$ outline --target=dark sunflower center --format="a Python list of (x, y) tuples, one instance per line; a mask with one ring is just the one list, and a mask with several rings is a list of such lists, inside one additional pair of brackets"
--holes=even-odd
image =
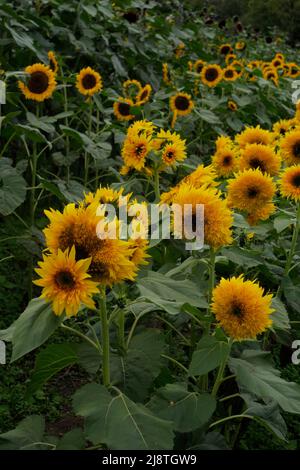
[(145, 149), (145, 148), (144, 144), (140, 144), (136, 146), (135, 151), (135, 155), (138, 157), (140, 157), (144, 151)]
[(259, 158), (255, 157), (250, 161), (250, 167), (253, 169), (259, 169), (263, 172), (265, 172), (265, 166), (264, 162), (262, 162)]
[(219, 74), (218, 75), (218, 70), (215, 68), (208, 68), (205, 73), (205, 77), (207, 81), (212, 82), (217, 79)]
[(293, 153), (296, 158), (300, 158), (300, 141), (299, 141), (295, 143), (293, 147)]
[(221, 48), (221, 52), (223, 55), (227, 55), (230, 51), (230, 47), (228, 46), (224, 46)]
[(223, 166), (228, 166), (230, 165), (232, 161), (232, 157), (228, 155), (229, 156), (225, 156), (223, 160)]
[(189, 107), (189, 99), (184, 96), (177, 96), (175, 100), (175, 106), (177, 110), (184, 111), (188, 109)]
[(28, 83), (28, 87), (29, 91), (33, 93), (40, 94), (44, 93), (47, 89), (48, 88), (49, 80), (47, 74), (41, 71), (36, 71), (38, 72), (33, 72), (30, 76), (29, 82)]
[(298, 174), (294, 176), (292, 180), (293, 187), (294, 185), (296, 188), (300, 188), (300, 174)]
[(225, 77), (227, 78), (231, 78), (235, 75), (234, 74), (232, 70), (226, 70), (225, 73)]
[(128, 116), (130, 113), (130, 105), (127, 103), (119, 103), (119, 108), (118, 106), (119, 113), (123, 116)]
[(148, 91), (146, 90), (144, 90), (141, 95), (140, 98), (141, 101), (147, 98), (148, 94)]
[(203, 68), (203, 64), (198, 64), (196, 69), (197, 73), (200, 73), (201, 72)]
[(255, 187), (249, 187), (247, 190), (247, 194), (250, 199), (253, 199), (258, 196), (259, 192), (259, 189)]
[(104, 281), (105, 281), (109, 274), (108, 268), (107, 267), (104, 263), (96, 262), (97, 263), (92, 263), (89, 270), (89, 274), (90, 274), (92, 278), (98, 280), (99, 282)]
[(168, 161), (172, 161), (174, 158), (174, 153), (173, 151), (169, 151), (165, 154), (167, 155), (165, 156)]
[(72, 289), (75, 285), (76, 284), (72, 273), (69, 271), (59, 271), (55, 276), (55, 282), (57, 285), (59, 287), (63, 289)]
[(283, 135), (287, 134), (286, 133), (286, 129), (282, 128), (280, 130), (280, 134)]
[(237, 303), (234, 303), (232, 306), (232, 315), (237, 316), (235, 317), (242, 318), (243, 316), (243, 310), (241, 306)]
[(292, 68), (291, 70), (291, 74), (294, 75), (298, 73), (298, 70), (296, 68)]
[(96, 84), (96, 77), (92, 74), (86, 74), (82, 79), (82, 85), (84, 89), (88, 90), (94, 88)]

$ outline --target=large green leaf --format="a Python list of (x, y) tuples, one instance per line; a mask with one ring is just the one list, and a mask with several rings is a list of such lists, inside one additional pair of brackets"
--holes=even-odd
[(191, 363), (189, 369), (189, 373), (192, 375), (201, 375), (205, 374), (219, 366), (226, 357), (229, 351), (229, 344), (223, 341), (219, 341), (214, 337), (204, 336), (199, 342), (196, 350), (193, 354)]
[(147, 397), (148, 391), (153, 381), (159, 374), (162, 364), (161, 354), (164, 347), (164, 339), (162, 334), (157, 330), (147, 330), (135, 335), (131, 341), (129, 349), (127, 353), (124, 357), (115, 355), (112, 356), (112, 362), (111, 366), (112, 380), (128, 397), (136, 401), (142, 401)]
[(275, 329), (283, 329), (285, 330), (290, 329), (290, 325), (288, 313), (283, 303), (278, 297), (274, 297), (272, 301), (272, 307), (274, 311), (271, 316), (272, 322), (273, 320), (273, 325)]
[(0, 165), (0, 214), (6, 216), (12, 213), (18, 207), (24, 202), (26, 195), (26, 183), (23, 177), (19, 174), (15, 168), (8, 166), (4, 166)]
[(181, 308), (184, 304), (189, 304), (195, 306), (195, 307), (206, 308), (207, 304), (206, 300), (199, 290), (197, 285), (191, 281), (187, 280), (175, 280), (167, 276), (157, 272), (149, 271), (146, 276), (140, 279), (137, 284), (142, 296), (146, 298), (170, 314), (176, 314), (180, 312)]
[(243, 391), (247, 391), (264, 400), (264, 401), (273, 400), (285, 411), (296, 414), (300, 414), (300, 385), (293, 382), (288, 382), (280, 377), (280, 371), (274, 368), (270, 359), (269, 353), (253, 350), (245, 350), (240, 358), (230, 358), (229, 363), (229, 367), (236, 376), (239, 387)]
[[(33, 415), (27, 417), (18, 424), (16, 428), (0, 435), (0, 443), (2, 439), (10, 444), (8, 448), (13, 449), (26, 449), (40, 448), (39, 442), (43, 441), (43, 437), (45, 430), (45, 421), (43, 417), (37, 415)], [(0, 449), (3, 449), (7, 448), (5, 444), (0, 444)]]
[(76, 353), (76, 345), (65, 343), (60, 344), (52, 344), (38, 354), (36, 360), (35, 368), (28, 387), (28, 393), (31, 394), (40, 388), (52, 377), (66, 367), (74, 364), (78, 361), (78, 357)]
[(249, 402), (249, 396), (246, 394), (242, 395), (248, 405), (248, 407), (244, 412), (245, 415), (252, 416), (260, 424), (266, 427), (280, 439), (286, 440), (287, 430), (286, 424), (283, 418), (280, 413), (280, 410), (277, 404), (273, 400), (266, 404), (262, 404), (257, 402), (252, 399), (251, 398)]
[(158, 416), (164, 419), (174, 421), (174, 430), (180, 432), (190, 432), (199, 428), (208, 422), (216, 408), (216, 401), (210, 394), (200, 394), (196, 392), (189, 392), (184, 384), (169, 384), (157, 390), (155, 395), (147, 406)]
[(119, 391), (115, 390), (112, 396), (105, 387), (97, 384), (87, 384), (74, 395), (74, 408), (76, 413), (85, 418), (85, 425), (86, 437), (95, 445), (101, 443), (106, 444), (109, 449), (116, 450), (155, 450), (172, 449), (173, 445), (173, 438), (172, 423), (157, 417), (149, 410), (142, 405), (136, 404)]
[(13, 351), (11, 360), (12, 362), (16, 360), (43, 344), (60, 324), (62, 319), (54, 314), (52, 310), (51, 305), (40, 298), (32, 300), (27, 307), (14, 324), (14, 329), (12, 339)]

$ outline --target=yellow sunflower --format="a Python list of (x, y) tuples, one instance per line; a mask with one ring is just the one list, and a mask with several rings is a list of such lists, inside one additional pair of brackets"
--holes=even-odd
[(152, 88), (150, 84), (146, 84), (140, 91), (137, 95), (136, 98), (136, 103), (139, 105), (145, 104), (149, 99), (152, 91)]
[(234, 81), (238, 78), (238, 74), (236, 70), (233, 66), (227, 66), (223, 71), (223, 79), (226, 81)]
[(194, 104), (189, 94), (183, 92), (179, 92), (175, 95), (171, 96), (170, 101), (170, 106), (173, 113), (177, 112), (177, 115), (182, 116), (189, 114), (192, 110), (194, 106)]
[(228, 109), (230, 109), (232, 111), (237, 111), (238, 107), (237, 103), (236, 102), (232, 100), (228, 100), (227, 105)]
[(291, 131), (284, 136), (280, 142), (280, 148), (283, 160), (289, 165), (300, 164), (300, 130), (296, 129)]
[(273, 131), (276, 135), (276, 137), (281, 138), (287, 134), (285, 133), (287, 133), (292, 130), (296, 127), (296, 120), (294, 119), (291, 119), (287, 120), (280, 120), (273, 125)]
[(295, 63), (290, 63), (288, 64), (289, 68), (289, 72), (288, 72), (290, 77), (293, 78), (297, 78), (300, 74), (300, 67)]
[(245, 148), (246, 144), (253, 144), (255, 143), (265, 145), (270, 145), (273, 140), (273, 134), (267, 130), (262, 129), (259, 125), (255, 127), (246, 127), (244, 131), (237, 135), (235, 139), (241, 148)]
[(276, 210), (276, 206), (272, 203), (270, 202), (264, 206), (260, 208), (258, 208), (254, 211), (247, 214), (247, 218), (246, 218), (249, 225), (253, 226), (257, 225), (260, 221), (267, 220)]
[(162, 150), (162, 159), (165, 165), (170, 166), (174, 165), (178, 161), (183, 161), (186, 157), (186, 149), (185, 140), (182, 140), (179, 135), (174, 132), (160, 130), (156, 137), (152, 142), (153, 147), (158, 151)]
[(233, 219), (232, 214), (225, 201), (221, 199), (216, 191), (212, 189), (198, 189), (188, 184), (184, 183), (179, 188), (173, 199), (173, 204), (177, 204), (182, 207), (186, 204), (192, 205), (192, 214), (196, 216), (196, 208), (197, 204), (204, 204), (204, 239), (205, 243), (216, 249), (222, 246), (230, 244), (232, 241), (232, 232), (231, 227), (233, 223)]
[(271, 64), (274, 68), (278, 69), (276, 68), (283, 68), (284, 62), (283, 60), (277, 57), (276, 57), (271, 61)]
[(241, 51), (243, 51), (246, 47), (246, 43), (244, 41), (240, 41), (235, 44), (235, 49)]
[(225, 57), (225, 61), (227, 65), (231, 64), (234, 60), (235, 61), (237, 57), (236, 54), (229, 54)]
[(85, 68), (81, 69), (79, 74), (77, 74), (76, 79), (76, 87), (81, 94), (87, 96), (92, 96), (97, 93), (101, 91), (103, 87), (101, 75), (90, 67)]
[(169, 85), (171, 82), (171, 77), (168, 65), (167, 63), (163, 63), (162, 66), (162, 76), (164, 83)]
[(125, 139), (121, 152), (124, 163), (127, 167), (136, 169), (137, 171), (141, 171), (145, 166), (146, 157), (152, 149), (151, 138), (144, 133), (139, 134), (131, 132)]
[(226, 279), (222, 278), (220, 282), (213, 291), (212, 302), (212, 311), (215, 315), (217, 320), (227, 334), (235, 340), (254, 339), (272, 325), (272, 321), (270, 316), (274, 310), (271, 307), (272, 295), (264, 295), (264, 291), (256, 282), (245, 280), (242, 276)]
[(201, 79), (203, 84), (205, 84), (210, 87), (214, 87), (222, 80), (223, 76), (223, 71), (221, 67), (219, 65), (215, 64), (210, 64), (212, 65), (207, 65), (203, 67), (201, 74)]
[(298, 121), (299, 126), (300, 124), (300, 99), (296, 104), (295, 120)]
[(56, 85), (55, 75), (53, 71), (47, 66), (43, 64), (38, 63), (33, 65), (25, 67), (25, 71), (28, 75), (28, 79), (26, 84), (21, 81), (18, 82), (18, 86), (24, 95), (26, 99), (30, 99), (36, 101), (41, 102), (51, 97), (55, 89)]
[(119, 97), (117, 102), (116, 100), (113, 105), (114, 113), (118, 120), (123, 121), (127, 121), (131, 120), (135, 118), (135, 115), (131, 114), (131, 109), (134, 105), (133, 101), (130, 99)]
[(222, 150), (225, 147), (233, 147), (233, 143), (230, 137), (229, 136), (221, 135), (216, 139), (215, 146), (216, 144), (216, 151)]
[(233, 51), (233, 49), (231, 45), (227, 43), (226, 44), (222, 44), (219, 48), (220, 55), (221, 54), (225, 56), (227, 56), (227, 55), (232, 53)]
[(52, 51), (48, 51), (49, 66), (50, 68), (53, 72), (56, 75), (59, 69), (58, 61), (57, 60), (54, 52)]
[(268, 68), (263, 71), (263, 77), (264, 79), (272, 81), (276, 86), (278, 86), (278, 82), (279, 78), (278, 73), (276, 69), (277, 68), (271, 67), (273, 68)]
[(38, 262), (39, 268), (35, 269), (40, 279), (33, 281), (36, 285), (43, 287), (41, 297), (52, 304), (53, 311), (58, 316), (62, 315), (65, 310), (66, 316), (72, 316), (78, 314), (81, 303), (91, 309), (95, 309), (95, 305), (92, 296), (99, 292), (96, 282), (89, 279), (91, 277), (87, 272), (91, 263), (91, 258), (76, 261), (74, 245), (70, 250), (66, 249), (64, 252), (58, 249), (57, 254), (43, 255), (43, 261)]
[(197, 60), (196, 60), (193, 66), (194, 67), (194, 71), (199, 74), (200, 74), (203, 68), (206, 63), (204, 60), (199, 59)]
[[(76, 207), (75, 204), (69, 204), (65, 207), (63, 212), (56, 210), (44, 211), (50, 222), (50, 225), (44, 229), (47, 248), (53, 253), (57, 253), (58, 249), (63, 250), (70, 249), (74, 244), (76, 251), (76, 260), (91, 258), (91, 263), (87, 272), (92, 276), (92, 279), (103, 285), (110, 285), (126, 280), (133, 280), (136, 273), (137, 268), (130, 259), (132, 252), (127, 241), (121, 240), (117, 238), (105, 238), (105, 233), (102, 225), (103, 215), (97, 215), (97, 210), (99, 205), (97, 201), (95, 204), (83, 205)], [(118, 234), (118, 230), (116, 230), (116, 237)]]
[(127, 79), (123, 84), (123, 88), (125, 96), (130, 98), (134, 97), (135, 98), (138, 93), (142, 90), (142, 86), (140, 82), (138, 80), (134, 79)]
[(241, 151), (239, 163), (239, 168), (241, 171), (251, 169), (259, 169), (262, 173), (267, 173), (272, 176), (277, 175), (280, 169), (281, 164), (281, 160), (280, 158), (271, 147), (265, 145), (259, 144), (249, 144), (243, 149)]
[(283, 197), (292, 199), (296, 201), (300, 201), (300, 165), (294, 165), (296, 166), (291, 166), (285, 169), (282, 174), (279, 183), (280, 191)]
[(138, 120), (131, 124), (127, 131), (127, 136), (134, 135), (132, 136), (144, 134), (147, 137), (151, 137), (156, 127), (151, 121), (143, 120)]
[(259, 169), (249, 169), (251, 170), (246, 170), (235, 175), (235, 178), (229, 180), (228, 187), (228, 195), (227, 200), (229, 207), (238, 209), (245, 212), (254, 213), (259, 209), (267, 205), (272, 203), (272, 199), (275, 195), (276, 187), (271, 176), (264, 174)]
[(212, 159), (212, 164), (216, 171), (219, 176), (223, 177), (227, 177), (231, 175), (238, 170), (238, 155), (237, 151), (230, 147), (224, 147), (215, 153)]

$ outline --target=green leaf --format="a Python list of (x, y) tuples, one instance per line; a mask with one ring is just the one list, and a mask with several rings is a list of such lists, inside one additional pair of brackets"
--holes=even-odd
[(201, 308), (206, 308), (207, 304), (206, 300), (202, 295), (196, 284), (189, 280), (182, 280), (178, 281), (157, 272), (149, 271), (146, 277), (139, 279), (137, 286), (141, 293), (141, 295), (160, 307), (161, 309), (166, 311), (170, 314), (178, 314), (184, 304), (189, 304)]
[(288, 313), (283, 303), (278, 297), (274, 297), (272, 301), (272, 307), (274, 311), (271, 316), (272, 322), (273, 320), (273, 325), (275, 329), (281, 329), (286, 330), (291, 328), (290, 325)]
[(292, 224), (292, 222), (291, 217), (287, 217), (286, 215), (282, 214), (281, 214), (275, 218), (274, 221), (274, 227), (278, 234), (279, 233), (280, 233)]
[(84, 449), (85, 445), (85, 441), (84, 436), (82, 429), (78, 428), (75, 428), (63, 435), (56, 447), (56, 450), (79, 450)]
[(200, 394), (196, 392), (189, 392), (184, 384), (169, 384), (157, 390), (155, 395), (147, 405), (151, 411), (161, 418), (168, 420), (173, 421), (175, 431), (184, 433), (193, 431), (201, 427), (208, 422), (215, 410), (216, 406), (216, 401), (210, 394)]
[(247, 250), (242, 248), (236, 247), (232, 247), (228, 248), (222, 248), (221, 254), (235, 264), (249, 268), (257, 266), (263, 264), (263, 260), (260, 260), (260, 256), (252, 250)]
[(36, 360), (35, 368), (29, 384), (27, 392), (31, 394), (42, 387), (50, 378), (66, 367), (74, 364), (78, 361), (78, 357), (76, 353), (76, 346), (72, 344), (63, 343), (61, 344), (52, 344), (38, 354)]
[(198, 116), (203, 120), (209, 123), (210, 124), (216, 124), (220, 123), (218, 116), (211, 111), (203, 108), (198, 108), (197, 113)]
[(274, 368), (270, 358), (269, 353), (252, 350), (245, 350), (240, 358), (230, 358), (229, 363), (230, 368), (237, 378), (237, 382), (241, 390), (245, 390), (266, 401), (270, 399), (275, 401), (283, 410), (291, 413), (300, 414), (300, 385), (293, 382), (288, 382), (280, 377), (280, 371)]
[(14, 212), (16, 208), (20, 206), (24, 202), (26, 195), (26, 183), (23, 177), (18, 173), (16, 169), (10, 166), (3, 167), (0, 163), (0, 214), (6, 216)]
[(61, 180), (57, 182), (58, 189), (68, 202), (77, 202), (83, 198), (84, 196), (85, 188), (78, 181), (74, 180), (70, 180), (69, 183)]
[(44, 131), (48, 133), (52, 133), (55, 131), (55, 127), (51, 124), (47, 123), (47, 118), (37, 118), (33, 113), (27, 112), (26, 115), (27, 119), (32, 126)]
[(60, 325), (62, 318), (55, 315), (52, 310), (51, 305), (40, 298), (31, 300), (26, 309), (14, 323), (14, 330), (12, 338), (13, 351), (12, 354), (11, 362), (15, 361), (29, 352), (35, 349), (45, 342), (58, 326)]
[(85, 418), (85, 430), (87, 439), (91, 441), (94, 445), (101, 443), (106, 444), (109, 449), (114, 450), (161, 450), (173, 448), (173, 438), (172, 423), (157, 417), (149, 410), (142, 405), (134, 403), (122, 393), (116, 390), (112, 396), (105, 387), (97, 384), (87, 384), (74, 395), (74, 408), (76, 413)]
[(159, 330), (153, 330), (149, 329), (134, 336), (130, 343), (126, 356), (112, 356), (111, 373), (112, 381), (131, 399), (135, 401), (143, 401), (147, 396), (149, 389), (155, 378), (159, 375), (162, 365), (161, 353), (163, 352), (164, 344), (164, 339)]
[[(43, 417), (37, 415), (33, 415), (27, 417), (18, 424), (16, 428), (0, 435), (0, 439), (7, 441), (13, 445), (13, 448), (21, 450), (25, 448), (30, 449), (37, 448), (37, 444), (43, 440), (43, 436), (45, 431), (45, 421)], [(0, 444), (0, 448), (2, 447)]]
[(189, 369), (190, 375), (203, 375), (214, 369), (219, 366), (226, 357), (229, 351), (229, 344), (223, 341), (219, 341), (214, 337), (204, 336), (199, 342), (196, 350), (193, 354), (191, 363)]
[(94, 347), (85, 341), (78, 345), (76, 351), (78, 358), (78, 362), (87, 372), (91, 374), (95, 374), (101, 366), (102, 356), (100, 352)]
[(270, 403), (262, 404), (252, 400), (248, 403), (248, 395), (243, 396), (249, 407), (244, 411), (244, 414), (252, 416), (258, 423), (264, 426), (268, 429), (280, 439), (286, 440), (287, 430), (286, 424), (283, 418), (280, 413), (280, 410), (278, 406), (274, 401), (270, 401)]

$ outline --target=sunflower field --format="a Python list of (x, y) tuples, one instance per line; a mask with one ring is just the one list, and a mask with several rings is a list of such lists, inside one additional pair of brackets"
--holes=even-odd
[[(287, 42), (285, 33), (274, 27), (259, 31), (235, 16), (220, 18), (209, 2), (142, 0), (27, 0), (0, 1), (0, 432), (0, 450), (144, 450), (175, 451), (281, 449), (300, 450), (300, 73), (299, 48)], [(188, 218), (192, 230), (181, 232)], [(158, 209), (158, 218), (152, 221), (153, 208)]]

